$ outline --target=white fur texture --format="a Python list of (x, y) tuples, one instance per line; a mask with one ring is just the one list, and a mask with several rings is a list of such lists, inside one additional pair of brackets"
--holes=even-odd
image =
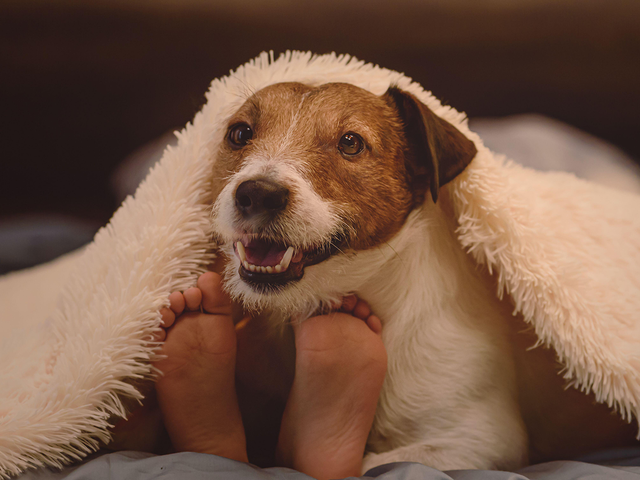
[[(352, 257), (335, 257), (305, 272), (304, 292), (291, 291), (291, 295), (304, 295), (310, 309), (346, 291), (357, 291), (385, 321), (384, 340), (389, 352), (389, 369), (365, 466), (401, 459), (419, 460), (440, 468), (482, 467), (517, 461), (523, 450), (523, 431), (508, 387), (513, 370), (507, 365), (498, 376), (488, 378), (505, 347), (504, 325), (493, 317), (498, 299), (478, 275), (463, 248), (497, 277), (499, 295), (510, 294), (516, 309), (535, 328), (541, 342), (553, 346), (566, 367), (565, 376), (582, 390), (595, 392), (596, 399), (618, 408), (625, 417), (637, 416), (640, 399), (640, 217), (639, 197), (598, 187), (566, 175), (537, 173), (505, 162), (488, 151), (468, 128), (463, 115), (441, 103), (404, 75), (342, 56), (290, 52), (276, 59), (266, 53), (211, 85), (204, 108), (180, 134), (178, 147), (167, 150), (161, 162), (77, 260), (55, 307), (44, 326), (20, 333), (20, 317), (2, 316), (3, 346), (0, 359), (0, 478), (42, 465), (57, 466), (85, 456), (109, 437), (109, 416), (124, 416), (120, 397), (141, 397), (127, 381), (152, 375), (150, 364), (156, 347), (151, 337), (159, 327), (159, 309), (166, 305), (169, 292), (190, 286), (211, 259), (211, 169), (217, 146), (222, 139), (225, 122), (251, 92), (281, 81), (293, 81), (316, 85), (331, 82), (347, 82), (381, 95), (392, 83), (413, 94), (475, 142), (479, 154), (465, 172), (449, 186), (458, 224), (438, 206), (417, 209), (390, 245)], [(496, 411), (504, 422), (495, 425)], [(32, 326), (45, 321), (40, 315)], [(30, 317), (28, 305), (22, 315)]]

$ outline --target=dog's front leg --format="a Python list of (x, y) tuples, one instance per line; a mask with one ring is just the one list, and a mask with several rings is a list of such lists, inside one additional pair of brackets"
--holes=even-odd
[(366, 455), (363, 461), (362, 475), (370, 470), (378, 466), (398, 462), (414, 462), (423, 464), (443, 471), (447, 470), (471, 468), (470, 466), (461, 468), (462, 462), (469, 462), (469, 465), (481, 465), (484, 463), (482, 458), (471, 458), (470, 453), (466, 449), (458, 448), (449, 448), (437, 447), (430, 444), (412, 444), (390, 451), (378, 454), (374, 453), (370, 453)]
[[(483, 419), (478, 416), (477, 421), (466, 425), (452, 425), (447, 432), (434, 432), (434, 438), (405, 445), (383, 453), (370, 453), (365, 456), (362, 470), (363, 474), (374, 467), (394, 462), (417, 462), (440, 470), (477, 469), (486, 469), (509, 470), (519, 468), (528, 463), (528, 447), (526, 433), (520, 419), (505, 412), (504, 416), (492, 419), (487, 418)], [(483, 420), (491, 420), (492, 424), (485, 422)]]
[(482, 328), (478, 329), (460, 320), (460, 316), (445, 315), (446, 322), (433, 315), (428, 325), (424, 322), (411, 330), (408, 325), (390, 323), (384, 331), (389, 361), (387, 377), (380, 397), (373, 428), (368, 441), (368, 453), (363, 464), (364, 471), (382, 464), (401, 461), (417, 462), (441, 470), (464, 469), (508, 469), (520, 467), (527, 463), (528, 446), (526, 429), (520, 413), (515, 386), (515, 373), (506, 339), (499, 328), (487, 328), (491, 319), (482, 320)]

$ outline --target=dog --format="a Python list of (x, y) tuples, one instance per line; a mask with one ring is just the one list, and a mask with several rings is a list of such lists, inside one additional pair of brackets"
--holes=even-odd
[(293, 369), (292, 336), (278, 333), (291, 317), (299, 321), (327, 308), (351, 292), (368, 302), (383, 324), (383, 339), (388, 355), (388, 370), (368, 444), (362, 470), (393, 461), (416, 461), (441, 470), (469, 468), (513, 470), (530, 462), (573, 456), (593, 448), (625, 444), (635, 436), (631, 428), (587, 395), (565, 390), (553, 352), (541, 348), (528, 351), (538, 338), (526, 330), (521, 318), (512, 314), (513, 306), (495, 296), (495, 279), (476, 265), (456, 240), (456, 223), (447, 187), (472, 162), (477, 151), (473, 142), (410, 94), (392, 86), (380, 97), (350, 84), (332, 83), (314, 87), (299, 83), (279, 83), (253, 93), (231, 117), (216, 157), (213, 185), (212, 225), (227, 261), (224, 271), (225, 286), (235, 300), (266, 317), (252, 339), (270, 352), (277, 366), (268, 375), (264, 364), (256, 374), (242, 379), (247, 388), (285, 399)]

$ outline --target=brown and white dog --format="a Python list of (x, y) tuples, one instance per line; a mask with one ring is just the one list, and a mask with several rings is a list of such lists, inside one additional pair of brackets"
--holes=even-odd
[[(225, 272), (226, 286), (232, 295), (253, 310), (270, 312), (270, 324), (261, 328), (275, 331), (291, 317), (303, 319), (352, 292), (365, 299), (383, 322), (383, 338), (388, 354), (388, 372), (368, 444), (364, 469), (393, 461), (417, 461), (439, 469), (480, 468), (515, 468), (528, 462), (578, 454), (592, 447), (615, 446), (634, 433), (614, 416), (578, 391), (565, 392), (551, 351), (525, 351), (536, 342), (533, 334), (519, 332), (524, 323), (511, 315), (511, 306), (497, 299), (493, 279), (478, 268), (456, 240), (456, 225), (446, 187), (476, 156), (475, 144), (411, 95), (393, 87), (380, 97), (349, 84), (332, 83), (313, 88), (299, 83), (281, 83), (256, 91), (231, 118), (215, 162), (213, 224), (228, 260)], [(286, 399), (287, 377), (291, 372), (291, 336), (265, 333), (254, 337), (289, 367), (265, 376), (264, 370), (245, 380), (254, 388)], [(588, 433), (576, 426), (589, 417)]]

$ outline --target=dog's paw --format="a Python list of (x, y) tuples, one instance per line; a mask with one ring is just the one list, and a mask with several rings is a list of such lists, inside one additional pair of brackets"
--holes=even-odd
[(375, 467), (396, 462), (411, 462), (420, 463), (424, 465), (441, 471), (448, 470), (486, 468), (492, 468), (481, 455), (471, 453), (465, 457), (465, 452), (464, 448), (449, 448), (437, 447), (430, 444), (417, 443), (408, 445), (389, 451), (377, 454), (373, 453), (367, 454), (363, 460), (362, 469), (363, 474)]
[(370, 470), (376, 467), (397, 461), (401, 461), (395, 458), (394, 451), (379, 454), (373, 453), (368, 453), (364, 458), (362, 463), (362, 467), (361, 474), (363, 475)]

